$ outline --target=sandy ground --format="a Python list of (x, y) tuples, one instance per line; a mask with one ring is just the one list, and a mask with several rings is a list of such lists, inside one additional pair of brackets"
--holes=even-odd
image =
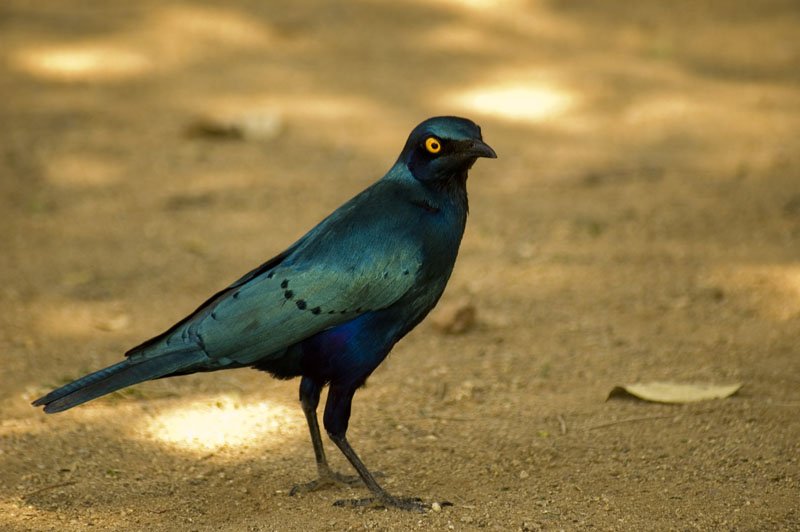
[[(0, 530), (561, 530), (800, 530), (800, 90), (800, 10), (796, 1), (615, 2), (449, 0), (390, 2), (137, 2), (4, 0), (0, 6), (0, 353)], [(477, 163), (470, 179), (471, 216), (459, 261), (442, 305), (473, 304), (478, 322), (461, 335), (447, 335), (427, 321), (402, 342), (356, 397), (349, 439), (393, 493), (455, 503), (431, 514), (333, 508), (332, 501), (365, 495), (365, 489), (336, 489), (290, 498), (290, 486), (314, 477), (313, 455), (296, 398), (297, 381), (280, 382), (248, 369), (148, 383), (61, 415), (47, 417), (28, 403), (47, 389), (119, 359), (123, 350), (168, 327), (213, 292), (289, 244), (332, 209), (380, 176), (394, 160), (411, 128), (428, 115), (459, 113), (477, 120), (501, 158)], [(730, 399), (680, 406), (605, 399), (615, 384), (651, 380), (745, 384)], [(186, 131), (202, 117), (240, 124), (244, 140)], [(329, 446), (332, 463), (345, 472), (347, 463)]]

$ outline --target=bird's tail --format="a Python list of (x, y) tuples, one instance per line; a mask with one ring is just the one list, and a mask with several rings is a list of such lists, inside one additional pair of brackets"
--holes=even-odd
[(207, 359), (205, 353), (195, 348), (181, 351), (173, 351), (150, 357), (133, 357), (85, 376), (61, 387), (34, 401), (33, 406), (43, 406), (46, 413), (60, 412), (123, 388), (141, 382), (166, 376), (178, 372), (187, 372), (192, 367)]

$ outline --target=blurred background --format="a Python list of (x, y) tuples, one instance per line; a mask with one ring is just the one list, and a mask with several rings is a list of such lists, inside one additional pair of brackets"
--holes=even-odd
[[(800, 38), (800, 6), (795, 0), (717, 1), (432, 0), (328, 2), (2, 1), (0, 11), (0, 390), (0, 529), (14, 530), (138, 529), (162, 530), (423, 529), (800, 529), (800, 358)], [(331, 508), (332, 500), (361, 495), (358, 489), (288, 497), (290, 485), (314, 477), (313, 456), (296, 398), (296, 382), (278, 382), (253, 371), (241, 370), (148, 383), (65, 414), (47, 417), (27, 404), (45, 390), (117, 360), (126, 349), (167, 328), (211, 294), (280, 250), (390, 168), (412, 128), (428, 116), (458, 114), (476, 120), (500, 158), (476, 164), (469, 181), (471, 214), (459, 261), (439, 310), (399, 345), (354, 401), (350, 439), (391, 492), (456, 503), (430, 515)], [(605, 400), (615, 384), (655, 380), (745, 385), (730, 399), (682, 406)], [(331, 461), (342, 471), (349, 467), (330, 445)]]

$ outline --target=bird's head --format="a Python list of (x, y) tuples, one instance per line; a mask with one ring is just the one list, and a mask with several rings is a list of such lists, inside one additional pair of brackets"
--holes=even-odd
[(458, 117), (446, 116), (430, 118), (421, 123), (412, 131), (398, 160), (399, 164), (405, 165), (414, 177), (421, 182), (430, 182), (460, 178), (466, 178), (466, 173), (479, 157), (497, 158), (495, 151), (482, 140), (480, 127), (470, 120)]

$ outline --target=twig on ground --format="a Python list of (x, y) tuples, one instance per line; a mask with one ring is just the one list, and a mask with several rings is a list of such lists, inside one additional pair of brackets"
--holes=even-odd
[(669, 415), (665, 415), (651, 416), (632, 418), (624, 419), (588, 427), (586, 430), (594, 430), (602, 428), (606, 428), (612, 426), (627, 423), (631, 423), (645, 421), (664, 419), (670, 419), (678, 417), (674, 413)]
[(67, 481), (45, 486), (26, 494), (24, 497), (27, 498), (48, 490), (66, 486), (76, 484), (76, 481)]
[(566, 435), (567, 431), (567, 427), (566, 422), (563, 416), (559, 414), (557, 417), (560, 427), (561, 433), (562, 435)]

